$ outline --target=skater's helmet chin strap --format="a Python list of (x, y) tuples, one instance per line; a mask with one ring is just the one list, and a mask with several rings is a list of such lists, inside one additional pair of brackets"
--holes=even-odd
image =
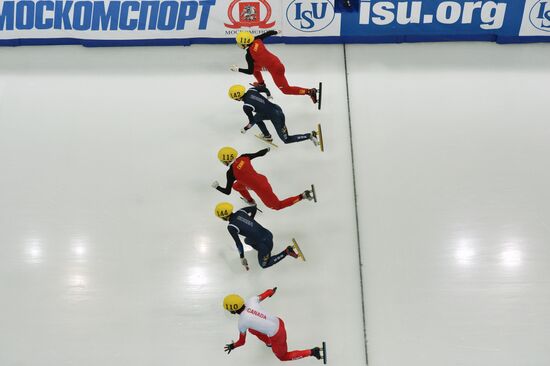
[(235, 311), (230, 311), (231, 314), (239, 314), (243, 312), (245, 308), (245, 306), (244, 304), (241, 308)]

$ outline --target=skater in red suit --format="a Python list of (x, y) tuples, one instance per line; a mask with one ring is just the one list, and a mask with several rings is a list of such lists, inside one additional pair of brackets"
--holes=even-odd
[(239, 295), (232, 294), (225, 297), (223, 303), (226, 310), (233, 314), (239, 314), (238, 326), (239, 330), (239, 340), (226, 345), (224, 349), (229, 354), (232, 350), (245, 344), (247, 331), (254, 335), (269, 347), (271, 347), (273, 352), (279, 360), (284, 361), (296, 360), (306, 357), (314, 357), (318, 359), (323, 359), (326, 363), (325, 353), (326, 347), (323, 341), (323, 347), (315, 347), (311, 349), (292, 351), (288, 351), (286, 330), (283, 320), (265, 312), (260, 305), (260, 302), (274, 295), (277, 289), (276, 287), (249, 299), (245, 302)]
[(226, 187), (221, 187), (216, 180), (212, 185), (213, 187), (224, 194), (229, 195), (232, 189), (237, 190), (248, 203), (254, 204), (255, 202), (248, 191), (249, 189), (255, 192), (266, 206), (275, 210), (279, 210), (291, 206), (304, 199), (314, 200), (314, 192), (309, 190), (304, 191), (302, 194), (294, 196), (281, 200), (275, 195), (266, 177), (256, 172), (251, 163), (252, 159), (263, 156), (269, 151), (269, 147), (252, 154), (244, 154), (237, 157), (237, 151), (231, 147), (223, 147), (218, 153), (219, 160), (224, 164), (230, 167), (227, 173), (227, 182)]
[(313, 103), (317, 103), (317, 89), (313, 88), (308, 89), (302, 87), (290, 86), (285, 76), (285, 68), (277, 56), (268, 51), (263, 42), (264, 39), (270, 36), (278, 34), (278, 31), (269, 31), (255, 37), (249, 32), (242, 31), (237, 34), (236, 41), (240, 48), (247, 49), (246, 56), (246, 60), (249, 66), (245, 69), (241, 68), (235, 65), (231, 66), (230, 70), (247, 74), (253, 74), (258, 82), (253, 84), (256, 86), (261, 86), (265, 85), (261, 70), (266, 69), (272, 76), (275, 83), (284, 94), (295, 95), (307, 95), (311, 97)]

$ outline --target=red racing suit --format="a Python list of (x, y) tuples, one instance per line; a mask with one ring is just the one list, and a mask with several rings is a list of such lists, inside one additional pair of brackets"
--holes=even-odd
[(249, 67), (245, 69), (240, 68), (239, 71), (248, 74), (253, 74), (260, 84), (265, 83), (261, 71), (264, 69), (270, 73), (275, 83), (284, 94), (297, 95), (304, 95), (308, 93), (308, 89), (302, 87), (290, 86), (285, 76), (285, 68), (278, 57), (268, 51), (263, 42), (263, 39), (278, 33), (270, 31), (258, 36), (257, 36), (247, 49), (246, 59)]
[(230, 194), (231, 189), (235, 189), (249, 202), (254, 202), (248, 190), (254, 191), (266, 206), (275, 210), (279, 210), (290, 206), (302, 200), (302, 195), (297, 195), (281, 200), (276, 196), (267, 178), (263, 175), (256, 172), (251, 164), (251, 160), (257, 157), (265, 155), (269, 149), (264, 149), (254, 154), (244, 154), (238, 157), (231, 165), (226, 175), (227, 179), (226, 187), (217, 187), (217, 190), (225, 194)]
[[(310, 349), (304, 350), (288, 351), (286, 330), (283, 320), (279, 318), (275, 318), (268, 314), (261, 308), (259, 303), (268, 297), (272, 297), (276, 289), (269, 289), (263, 293), (248, 300), (245, 305), (246, 307), (240, 316), (241, 318), (239, 324), (246, 328), (239, 332), (239, 340), (233, 344), (235, 349), (245, 344), (246, 338), (246, 329), (252, 334), (262, 341), (268, 346), (271, 346), (273, 352), (280, 361), (287, 361), (299, 359), (313, 355)], [(255, 316), (272, 318), (278, 321), (278, 328), (275, 334), (271, 336), (253, 329), (255, 325), (262, 325), (259, 318), (254, 319)], [(252, 319), (251, 321), (247, 319)]]

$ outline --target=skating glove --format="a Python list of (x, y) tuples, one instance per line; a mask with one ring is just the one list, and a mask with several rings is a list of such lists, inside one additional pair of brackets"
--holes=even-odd
[(228, 353), (226, 354), (230, 354), (233, 349), (235, 349), (234, 343), (229, 343), (231, 344), (226, 344), (225, 348), (224, 346), (224, 351)]
[(248, 130), (253, 126), (250, 124), (248, 124), (242, 128), (241, 131), (242, 134), (245, 134), (247, 130)]
[(234, 72), (238, 72), (239, 71), (239, 67), (236, 65), (231, 65), (230, 68), (230, 70)]
[(267, 298), (272, 297), (275, 293), (277, 289), (277, 287), (273, 287), (275, 288), (269, 289), (265, 291), (261, 294), (258, 296), (260, 301), (264, 301)]
[(212, 186), (215, 190), (218, 186), (219, 188), (219, 182), (217, 181), (215, 181), (212, 183)]

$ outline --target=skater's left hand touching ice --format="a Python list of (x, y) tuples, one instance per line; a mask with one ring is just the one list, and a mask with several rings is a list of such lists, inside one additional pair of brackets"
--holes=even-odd
[(244, 134), (251, 128), (252, 128), (252, 125), (250, 124), (248, 124), (241, 129), (241, 133)]
[(225, 348), (224, 346), (224, 351), (228, 353), (226, 354), (230, 354), (233, 349), (235, 349), (235, 346), (233, 342), (232, 343), (226, 344)]

